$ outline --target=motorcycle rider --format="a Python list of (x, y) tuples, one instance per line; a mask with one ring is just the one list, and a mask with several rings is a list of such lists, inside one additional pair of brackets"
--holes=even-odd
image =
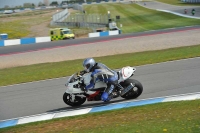
[(95, 84), (96, 81), (99, 80), (105, 82), (107, 85), (107, 87), (103, 93), (101, 97), (101, 100), (105, 102), (110, 101), (113, 96), (112, 92), (115, 87), (118, 83), (118, 74), (113, 70), (112, 70), (105, 65), (101, 63), (95, 62), (96, 61), (92, 58), (88, 58), (84, 60), (83, 63), (84, 70), (87, 72), (92, 72), (91, 76), (92, 78), (89, 85), (86, 86), (85, 89), (86, 90), (94, 88)]

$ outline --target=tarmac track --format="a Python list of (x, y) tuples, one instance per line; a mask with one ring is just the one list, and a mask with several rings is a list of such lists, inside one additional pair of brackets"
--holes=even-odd
[[(65, 77), (63, 78), (55, 79), (35, 82), (22, 84), (3, 87), (0, 87), (0, 120), (2, 120), (25, 116), (38, 114), (47, 112), (51, 112), (65, 110), (73, 110), (78, 108), (72, 108), (65, 104), (62, 100), (62, 96), (66, 89), (64, 85), (69, 77)], [(200, 58), (192, 58), (194, 59), (189, 59), (169, 62), (150, 65), (140, 66), (136, 67), (136, 72), (133, 78), (139, 81), (143, 84), (144, 90), (142, 94), (138, 99), (142, 99), (180, 94), (199, 92), (200, 90)], [(85, 108), (95, 106), (99, 106), (103, 104), (100, 100), (96, 102), (87, 102), (83, 104), (80, 108)], [(117, 99), (112, 99), (111, 103), (125, 101), (121, 98), (115, 98)]]

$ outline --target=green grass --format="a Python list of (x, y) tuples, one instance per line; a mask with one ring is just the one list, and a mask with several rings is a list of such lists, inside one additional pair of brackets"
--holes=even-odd
[(121, 24), (124, 26), (120, 29), (122, 29), (122, 33), (140, 32), (144, 31), (153, 30), (176, 27), (180, 27), (192, 25), (198, 25), (200, 24), (200, 20), (198, 19), (194, 19), (186, 18), (175, 15), (168, 13), (161, 12), (145, 8), (135, 4), (101, 4), (97, 5), (85, 5), (84, 8), (86, 10), (87, 14), (107, 14), (107, 11), (110, 11), (111, 15), (111, 17), (115, 19), (116, 15), (120, 15), (121, 20), (117, 22), (119, 29)]
[(157, 1), (169, 4), (173, 5), (182, 6), (200, 6), (200, 3), (185, 3), (180, 0), (155, 0)]
[(39, 133), (43, 132), (54, 133), (111, 133), (199, 133), (200, 129), (200, 100), (195, 100), (191, 101), (171, 102), (165, 103), (161, 103), (150, 105), (120, 109), (109, 111), (88, 114), (84, 115), (68, 117), (46, 121), (32, 123), (5, 128), (0, 130), (0, 132), (9, 133), (20, 133), (24, 132), (29, 133)]
[[(141, 32), (144, 31), (162, 29), (167, 28), (178, 27), (194, 25), (198, 25), (200, 24), (200, 20), (198, 19), (191, 19), (182, 17), (167, 13), (157, 11), (144, 8), (138, 5), (134, 4), (110, 4), (106, 4), (88, 5), (84, 6), (85, 10), (86, 10), (87, 14), (107, 14), (107, 10), (111, 12), (111, 17), (115, 19), (116, 15), (120, 15), (121, 19), (117, 23), (117, 24), (119, 28), (121, 23), (124, 26), (121, 28), (123, 33)], [(50, 23), (51, 17), (51, 16), (44, 17), (43, 16), (41, 20), (41, 16), (37, 18), (37, 16), (42, 15), (51, 11), (51, 10), (47, 11), (39, 11), (23, 13), (10, 15), (6, 15), (0, 16), (0, 31), (2, 33), (7, 33), (10, 40), (11, 39), (26, 37), (29, 35), (34, 36), (38, 36), (36, 35), (32, 35), (30, 29), (31, 26), (35, 25), (39, 25), (43, 23), (44, 22), (49, 21)], [(1, 21), (3, 19), (5, 20), (10, 18), (21, 18), (16, 20), (16, 19), (12, 21)], [(82, 33), (77, 32), (77, 34), (83, 35), (89, 32), (90, 31), (84, 31), (84, 29), (80, 32)], [(71, 14), (73, 14), (77, 13), (76, 11)], [(26, 19), (26, 17), (29, 17), (29, 19)]]
[(1, 33), (6, 33), (8, 34), (8, 38), (10, 39), (14, 38), (15, 39), (21, 38), (26, 36), (29, 35), (30, 31), (26, 29), (28, 28), (26, 24), (25, 26), (23, 23), (23, 21), (19, 20), (13, 20), (15, 21), (7, 22), (0, 22), (0, 29)]
[(50, 20), (50, 18), (48, 17), (43, 17), (42, 19), (30, 18), (26, 19), (22, 19), (6, 22), (0, 22), (0, 29), (1, 33), (6, 33), (8, 34), (8, 38), (11, 39), (16, 39), (20, 38), (27, 37), (31, 32), (29, 28), (34, 25), (37, 25), (43, 22)]
[[(30, 34), (31, 34), (30, 27), (35, 25), (39, 25), (40, 24), (51, 20), (51, 16), (42, 16), (42, 18), (41, 20), (41, 16), (38, 16), (42, 14), (42, 15), (53, 11), (49, 10), (46, 10), (48, 11), (38, 11), (28, 12), (16, 14), (10, 15), (6, 15), (0, 16), (0, 33), (7, 33), (9, 39), (16, 39), (26, 37)], [(19, 18), (21, 19), (16, 19)]]
[(7, 14), (9, 15), (5, 14), (2, 16), (0, 18), (4, 18), (15, 17), (20, 17), (29, 16), (33, 16), (47, 13), (53, 9), (49, 9), (51, 10), (43, 11), (38, 10), (40, 11), (35, 10), (37, 11), (31, 11), (18, 13), (14, 14), (16, 13), (12, 14)]
[[(0, 86), (10, 85), (13, 84), (26, 82), (35, 81), (46, 79), (61, 77), (73, 74), (74, 73), (83, 69), (82, 66), (82, 61), (84, 60), (80, 59), (82, 60), (76, 60), (59, 62), (51, 63), (38, 64), (34, 65), (18, 67), (14, 68), (0, 69)], [(108, 66), (113, 69), (120, 68), (126, 66), (135, 66), (147, 64), (151, 64), (161, 62), (187, 58), (198, 57), (200, 56), (200, 45), (195, 46), (168, 49), (155, 51), (151, 51), (135, 53), (122, 54), (109, 56), (95, 58), (97, 62), (101, 62), (106, 64)]]

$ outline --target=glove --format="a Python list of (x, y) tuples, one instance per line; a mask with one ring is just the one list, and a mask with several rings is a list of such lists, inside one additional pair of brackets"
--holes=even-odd
[(82, 71), (80, 71), (80, 75), (83, 75), (87, 72), (84, 70)]

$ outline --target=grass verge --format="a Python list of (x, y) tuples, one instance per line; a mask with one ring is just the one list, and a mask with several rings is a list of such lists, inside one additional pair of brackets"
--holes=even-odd
[(165, 103), (161, 103), (150, 105), (141, 106), (115, 110), (95, 113), (88, 114), (57, 119), (46, 121), (31, 123), (23, 125), (19, 125), (14, 127), (10, 127), (2, 129), (0, 129), (0, 132), (9, 133), (13, 132), (16, 133), (26, 132), (27, 133), (31, 132), (32, 133), (47, 132), (51, 133), (55, 132), (64, 133), (161, 133), (165, 132), (170, 133), (199, 133), (200, 129), (200, 100), (195, 100), (191, 101), (171, 102)]
[[(118, 14), (120, 16), (120, 20), (116, 21), (118, 26), (122, 31), (122, 33), (140, 32), (144, 31), (153, 30), (176, 27), (180, 27), (192, 25), (199, 25), (200, 21), (199, 19), (194, 19), (182, 17), (168, 13), (166, 13), (158, 11), (145, 8), (140, 6), (136, 4), (123, 4), (119, 3), (121, 4), (109, 4), (85, 5), (84, 8), (86, 10), (87, 14), (107, 14), (107, 11), (110, 11), (111, 15), (111, 18), (115, 19)], [(120, 27), (120, 24), (122, 24), (122, 27)], [(104, 10), (99, 10), (102, 9)]]
[[(35, 81), (52, 78), (62, 77), (73, 74), (79, 70), (82, 70), (82, 59), (78, 59), (80, 60), (65, 61), (61, 62), (49, 63), (39, 64), (27, 66), (17, 67), (14, 68), (0, 69), (0, 86), (2, 86), (20, 83)], [(151, 64), (155, 63), (168, 61), (182, 59), (195, 57), (199, 57), (200, 55), (200, 45), (195, 45), (197, 46), (191, 46), (161, 50), (153, 51), (140, 52), (136, 53), (131, 53), (115, 55), (95, 58), (96, 61), (104, 63), (113, 69), (120, 68), (126, 66), (135, 66), (147, 64)]]
[[(48, 22), (50, 23), (52, 15), (55, 9), (53, 10), (37, 11), (33, 11), (21, 13), (14, 14), (1, 16), (0, 19), (0, 33), (7, 33), (9, 39), (16, 39), (26, 37), (34, 37), (38, 35), (33, 35), (34, 33), (31, 28), (31, 27), (39, 25), (41, 25), (44, 23)], [(47, 34), (45, 35), (48, 35), (48, 31)], [(47, 25), (46, 26), (47, 28)]]

